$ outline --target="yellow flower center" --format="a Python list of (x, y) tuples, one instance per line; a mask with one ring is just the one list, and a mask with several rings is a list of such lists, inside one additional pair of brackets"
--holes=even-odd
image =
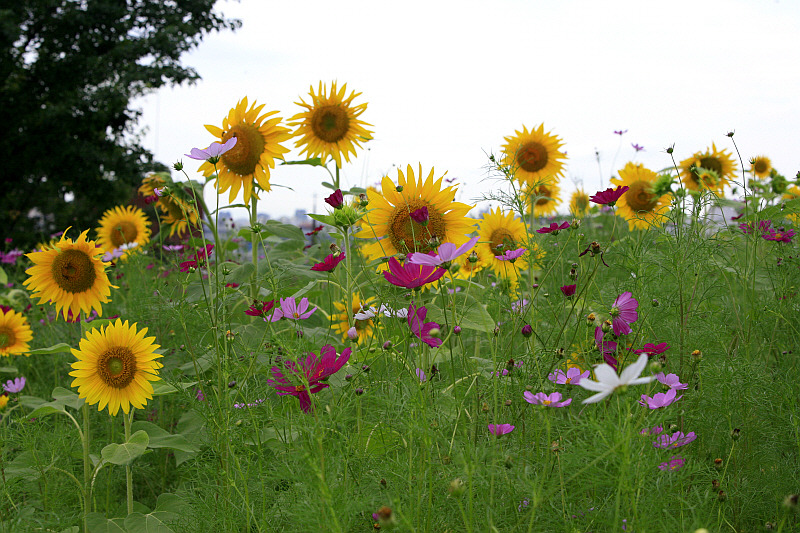
[(295, 386), (295, 391), (298, 392), (302, 392), (305, 388), (305, 386), (303, 385), (299, 385)]
[(490, 239), (490, 247), (494, 255), (501, 255), (507, 251), (516, 249), (515, 241), (510, 231), (504, 228), (498, 228), (492, 232)]
[(565, 384), (571, 384), (572, 380), (572, 378), (567, 378), (566, 377)]
[(328, 105), (314, 110), (311, 118), (311, 122), (310, 126), (316, 137), (326, 142), (334, 143), (345, 137), (349, 131), (350, 121), (346, 110), (341, 105)]
[(542, 169), (547, 165), (548, 159), (548, 153), (546, 147), (537, 142), (529, 142), (524, 144), (517, 150), (516, 157), (516, 162), (519, 167), (528, 172), (536, 172)]
[(97, 364), (97, 374), (105, 385), (118, 389), (126, 388), (134, 379), (137, 371), (137, 364), (135, 355), (128, 347), (112, 347), (98, 357)]
[(658, 202), (658, 198), (652, 193), (652, 187), (648, 182), (642, 181), (638, 181), (629, 185), (630, 189), (625, 194), (625, 199), (629, 207), (635, 212), (651, 212), (656, 206)]
[(72, 293), (82, 293), (87, 291), (93, 286), (96, 279), (96, 274), (94, 266), (91, 259), (87, 253), (76, 249), (71, 249), (60, 252), (54, 259), (51, 268), (51, 272), (54, 281), (62, 290)]
[(246, 176), (254, 173), (257, 165), (260, 163), (260, 157), (264, 153), (265, 143), (263, 136), (257, 127), (251, 124), (239, 124), (224, 133), (221, 142), (224, 143), (233, 137), (237, 138), (236, 145), (230, 150), (221, 156), (222, 161), (230, 171), (241, 176)]
[[(388, 236), (396, 250), (401, 253), (420, 252), (424, 253), (430, 251), (433, 247), (430, 242), (434, 236), (439, 243), (444, 242), (446, 237), (446, 225), (444, 219), (433, 207), (418, 199), (411, 199), (396, 208), (390, 216)], [(428, 225), (424, 226), (412, 220), (409, 214), (424, 206), (428, 208)]]
[(299, 319), (300, 318), (300, 314), (299, 313), (295, 311), (294, 313), (293, 311), (293, 316), (295, 319)]
[(551, 404), (552, 402), (549, 400), (543, 400), (541, 404), (546, 406)]
[(4, 349), (15, 344), (16, 340), (13, 330), (7, 327), (0, 327), (0, 350)]
[(118, 248), (127, 243), (135, 242), (138, 234), (136, 226), (132, 221), (124, 220), (117, 223), (112, 229), (110, 237), (112, 243), (115, 248)]

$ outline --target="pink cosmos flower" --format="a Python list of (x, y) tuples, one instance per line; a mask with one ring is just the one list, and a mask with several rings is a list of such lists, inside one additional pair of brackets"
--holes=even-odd
[[(773, 231), (772, 224), (772, 220), (765, 220), (763, 221), (759, 221), (757, 230), (760, 235), (764, 235), (768, 234)], [(749, 222), (745, 223), (740, 223), (739, 227), (745, 234), (749, 234), (753, 233), (755, 227), (753, 222)]]
[(384, 278), (394, 285), (410, 289), (420, 287), (424, 285), (438, 280), (445, 274), (446, 270), (438, 267), (425, 265), (420, 265), (408, 263), (402, 266), (396, 258), (392, 257), (388, 260), (389, 272), (383, 271)]
[(24, 388), (26, 383), (26, 377), (18, 377), (13, 380), (9, 380), (3, 385), (3, 389), (8, 393), (17, 393), (21, 392)]
[(645, 435), (657, 435), (662, 433), (663, 431), (663, 427), (661, 426), (655, 426), (651, 428), (645, 428), (640, 431), (640, 434)]
[(517, 248), (519, 249), (506, 251), (501, 255), (496, 255), (495, 258), (502, 261), (507, 261), (514, 262), (528, 251), (526, 248)]
[(642, 394), (639, 401), (640, 405), (648, 407), (650, 409), (656, 409), (666, 407), (681, 399), (683, 395), (676, 397), (676, 389), (671, 388), (665, 393), (657, 393), (652, 397)]
[(198, 249), (193, 260), (186, 261), (181, 263), (180, 272), (186, 272), (193, 268), (196, 269), (203, 265), (207, 259), (212, 253), (214, 246), (213, 244), (209, 244), (202, 248)]
[(315, 226), (312, 225), (312, 230), (308, 232), (305, 233), (306, 236), (311, 236), (315, 235), (320, 232), (323, 228), (323, 225)]
[(582, 372), (578, 367), (569, 367), (565, 373), (562, 369), (557, 369), (548, 375), (549, 380), (557, 384), (573, 384), (577, 385), (581, 380), (590, 376), (590, 371), (588, 370)]
[(245, 312), (246, 315), (263, 317), (273, 309), (274, 305), (274, 300), (266, 301), (261, 301), (255, 300), (253, 303)]
[(658, 468), (664, 471), (668, 470), (671, 471), (677, 470), (683, 467), (686, 461), (685, 459), (680, 456), (673, 456), (670, 461), (659, 464)]
[(693, 431), (685, 434), (679, 430), (671, 435), (664, 434), (659, 436), (656, 441), (652, 442), (654, 447), (664, 449), (671, 448), (669, 449), (681, 447), (694, 441), (697, 437)]
[(471, 249), (477, 242), (480, 237), (474, 237), (457, 248), (455, 244), (447, 242), (442, 244), (438, 247), (436, 255), (416, 253), (409, 254), (407, 262), (413, 264), (431, 266), (439, 266), (445, 263), (451, 262)]
[(175, 252), (182, 251), (184, 247), (183, 245), (165, 245), (162, 247), (164, 251), (171, 252)]
[(791, 243), (792, 239), (795, 235), (795, 230), (790, 229), (782, 232), (778, 231), (771, 231), (767, 234), (761, 236), (766, 240), (774, 241), (776, 242)]
[(632, 292), (623, 292), (614, 302), (610, 314), (612, 318), (612, 322), (614, 334), (618, 336), (630, 334), (632, 331), (629, 325), (638, 319), (638, 314), (636, 310), (638, 307), (638, 301), (632, 297)]
[(309, 303), (308, 298), (302, 298), (298, 304), (293, 296), (292, 298), (280, 298), (280, 308), (275, 309), (270, 319), (271, 322), (275, 322), (283, 318), (291, 320), (303, 320), (308, 318), (318, 309), (316, 307), (308, 312)]
[(655, 345), (651, 343), (646, 343), (642, 349), (635, 350), (635, 354), (647, 353), (649, 358), (655, 355), (659, 355), (671, 347), (666, 342), (662, 342), (662, 343)]
[(567, 285), (560, 287), (561, 292), (563, 293), (565, 297), (570, 298), (575, 295), (576, 291), (576, 284), (570, 284), (572, 285)]
[(0, 263), (7, 264), (15, 264), (18, 258), (23, 255), (23, 251), (15, 248), (7, 253), (0, 251)]
[(615, 130), (613, 133), (621, 136), (628, 131), (627, 129), (625, 130)]
[(522, 394), (527, 402), (536, 405), (540, 405), (555, 408), (567, 406), (571, 404), (572, 400), (571, 398), (561, 402), (562, 396), (560, 392), (554, 392), (548, 395), (543, 392), (541, 392), (534, 394), (529, 391), (526, 391)]
[(332, 194), (324, 199), (325, 202), (335, 209), (339, 209), (343, 206), (344, 200), (342, 191), (340, 189), (336, 189)]
[(310, 412), (312, 408), (310, 395), (330, 386), (322, 381), (339, 371), (347, 362), (352, 352), (351, 348), (347, 348), (337, 357), (337, 353), (332, 345), (324, 345), (320, 352), (320, 358), (311, 351), (304, 361), (300, 361), (299, 365), (292, 361), (284, 361), (282, 369), (276, 366), (271, 368), (271, 372), (274, 379), (267, 379), (268, 384), (274, 387), (279, 395), (292, 395), (297, 397), (304, 412)]
[(425, 373), (422, 369), (418, 368), (416, 368), (416, 375), (422, 384), (423, 383), (427, 381), (427, 377)]
[(671, 389), (680, 390), (684, 390), (688, 388), (688, 385), (684, 383), (680, 383), (680, 379), (676, 374), (672, 373), (666, 375), (662, 372), (655, 374), (656, 380), (663, 384)]
[(560, 225), (556, 222), (552, 222), (548, 227), (543, 227), (537, 230), (536, 229), (537, 233), (544, 234), (548, 234), (552, 233), (553, 235), (557, 235), (560, 230), (566, 229), (570, 227), (570, 223), (566, 221)]
[(630, 144), (632, 145), (636, 152), (638, 152), (644, 150), (644, 147), (637, 144), (635, 143)]
[(429, 215), (427, 206), (423, 206), (409, 214), (410, 218), (414, 221), (424, 226), (428, 223), (429, 219)]
[(613, 206), (622, 195), (629, 190), (629, 186), (620, 186), (614, 189), (609, 188), (604, 191), (600, 191), (590, 197), (590, 201), (602, 205), (606, 205)]
[(341, 253), (337, 255), (330, 254), (326, 257), (324, 261), (320, 263), (317, 263), (310, 268), (314, 271), (328, 272), (332, 272), (336, 267), (339, 263), (345, 259), (345, 253)]
[(184, 154), (188, 157), (193, 159), (206, 161), (212, 158), (216, 158), (230, 150), (237, 144), (237, 137), (232, 137), (224, 143), (215, 142), (205, 149), (192, 148), (190, 154)]
[(426, 307), (422, 306), (417, 308), (412, 301), (408, 309), (407, 321), (412, 333), (425, 343), (434, 348), (441, 346), (443, 342), (440, 338), (434, 337), (430, 335), (431, 330), (440, 328), (439, 324), (434, 322), (424, 322), (427, 312)]
[(488, 424), (488, 428), (490, 432), (494, 435), (498, 436), (510, 433), (515, 429), (515, 426), (508, 424)]

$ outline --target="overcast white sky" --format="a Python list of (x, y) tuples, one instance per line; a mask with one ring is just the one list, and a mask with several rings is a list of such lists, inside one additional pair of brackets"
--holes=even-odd
[[(343, 186), (364, 186), (378, 181), (385, 173), (396, 179), (393, 165), (434, 166), (438, 175), (446, 171), (460, 183), (458, 199), (470, 203), (498, 184), (486, 180), (487, 152), (499, 153), (505, 137), (524, 126), (531, 128), (541, 124), (564, 140), (568, 161), (562, 196), (566, 202), (577, 181), (591, 194), (601, 186), (595, 150), (599, 150), (605, 187), (612, 173), (632, 159), (656, 171), (672, 164), (664, 149), (674, 143), (677, 162), (715, 143), (718, 148), (733, 148), (725, 133), (732, 129), (746, 165), (750, 156), (767, 155), (779, 171), (791, 179), (800, 168), (800, 40), (800, 0), (586, 0), (402, 1), (353, 0), (293, 1), (240, 0), (219, 2), (216, 10), (244, 22), (240, 31), (208, 35), (198, 48), (183, 58), (204, 78), (196, 85), (162, 90), (139, 101), (147, 131), (143, 144), (167, 165), (181, 158), (192, 177), (200, 164), (183, 156), (193, 147), (205, 147), (214, 140), (203, 124), (218, 125), (240, 98), (247, 96), (287, 119), (302, 109), (293, 103), (306, 96), (310, 85), (336, 80), (363, 94), (356, 101), (370, 104), (361, 119), (373, 125), (374, 139), (352, 164), (343, 168)], [(272, 173), (271, 183), (293, 187), (294, 191), (276, 188), (259, 202), (259, 209), (275, 217), (306, 209), (323, 213), (327, 172), (313, 167), (277, 167)], [(630, 143), (642, 144), (645, 150), (636, 154)], [(621, 139), (612, 131), (629, 130)], [(299, 159), (297, 148), (286, 159)]]

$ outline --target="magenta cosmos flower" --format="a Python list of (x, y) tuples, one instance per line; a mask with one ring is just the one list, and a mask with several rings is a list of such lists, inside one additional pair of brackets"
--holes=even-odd
[(658, 468), (665, 471), (667, 470), (672, 471), (677, 470), (683, 467), (686, 461), (683, 457), (679, 456), (673, 456), (670, 461), (659, 464)]
[(8, 380), (3, 386), (4, 390), (8, 393), (17, 393), (21, 392), (24, 388), (26, 383), (26, 377), (19, 377), (12, 380)]
[(558, 392), (554, 392), (548, 395), (543, 392), (541, 392), (534, 394), (529, 391), (526, 391), (522, 394), (527, 402), (536, 405), (540, 405), (553, 408), (557, 408), (567, 406), (571, 404), (572, 400), (571, 398), (561, 402), (563, 396)]
[(642, 349), (635, 350), (635, 354), (640, 354), (644, 353), (648, 354), (648, 357), (651, 357), (655, 355), (659, 355), (669, 349), (671, 347), (666, 343), (664, 342), (657, 345), (650, 343), (646, 343)]
[(638, 301), (632, 297), (632, 292), (623, 292), (614, 302), (610, 314), (612, 318), (612, 322), (614, 334), (618, 336), (630, 334), (632, 331), (629, 325), (638, 319), (638, 314), (636, 310), (638, 307)]
[(595, 329), (595, 342), (598, 349), (602, 354), (605, 362), (611, 366), (616, 370), (618, 362), (616, 358), (612, 355), (617, 352), (617, 342), (604, 340), (604, 333), (601, 327), (597, 326)]
[(328, 272), (332, 272), (336, 267), (339, 263), (345, 259), (345, 253), (341, 253), (337, 255), (330, 254), (326, 257), (324, 261), (320, 263), (317, 263), (310, 268), (314, 271)]
[(575, 295), (576, 291), (576, 284), (570, 284), (572, 285), (567, 285), (560, 287), (561, 292), (563, 293), (565, 297), (569, 298)]
[(190, 154), (184, 154), (188, 157), (193, 159), (206, 161), (213, 158), (217, 158), (232, 149), (237, 143), (237, 137), (232, 137), (224, 143), (215, 142), (205, 149), (192, 148)]
[(590, 371), (588, 370), (581, 372), (581, 369), (574, 367), (570, 367), (565, 371), (558, 369), (548, 375), (549, 380), (557, 384), (578, 384), (581, 380), (590, 376)]
[(312, 408), (310, 395), (330, 386), (321, 382), (341, 369), (348, 361), (352, 351), (350, 348), (346, 348), (338, 357), (336, 351), (332, 345), (324, 345), (320, 352), (320, 357), (310, 351), (304, 362), (300, 361), (299, 365), (292, 361), (285, 361), (282, 369), (276, 366), (271, 368), (273, 379), (267, 379), (268, 384), (274, 387), (279, 395), (292, 395), (297, 397), (304, 412), (309, 412)]
[(425, 343), (434, 348), (441, 346), (443, 342), (442, 339), (431, 336), (430, 332), (435, 329), (440, 329), (439, 324), (434, 322), (424, 322), (428, 310), (423, 306), (417, 308), (412, 301), (408, 309), (407, 321), (412, 333)]
[(429, 218), (429, 214), (427, 206), (423, 206), (409, 214), (410, 218), (414, 221), (424, 226), (428, 224)]
[(590, 201), (602, 205), (606, 205), (613, 206), (622, 195), (629, 190), (629, 186), (620, 186), (614, 189), (609, 188), (604, 191), (600, 191), (590, 197)]
[(494, 435), (498, 436), (510, 433), (515, 429), (515, 426), (508, 424), (488, 424), (488, 428), (490, 432)]
[(505, 251), (502, 255), (496, 255), (495, 258), (499, 260), (504, 261), (514, 262), (527, 252), (527, 248), (517, 248), (519, 249)]
[(336, 189), (332, 194), (324, 199), (326, 203), (335, 209), (339, 209), (343, 206), (344, 200), (342, 191), (340, 189)]
[(544, 234), (551, 234), (556, 235), (562, 230), (566, 229), (570, 227), (570, 223), (566, 221), (559, 225), (557, 222), (553, 222), (547, 227), (543, 227), (537, 230), (536, 229), (537, 233)]
[(205, 247), (198, 249), (193, 260), (180, 263), (180, 272), (186, 272), (193, 268), (196, 269), (203, 265), (213, 252), (214, 244), (207, 244)]
[(679, 430), (671, 435), (664, 434), (659, 436), (656, 441), (653, 442), (653, 446), (657, 448), (667, 449), (667, 448), (671, 449), (681, 447), (694, 441), (697, 437), (693, 431), (685, 434)]
[(452, 243), (444, 243), (439, 246), (435, 255), (416, 253), (409, 254), (407, 262), (417, 265), (436, 266), (451, 262), (471, 249), (477, 242), (480, 237), (474, 237), (459, 247)]
[(683, 395), (676, 397), (676, 389), (670, 388), (666, 393), (657, 393), (652, 397), (642, 394), (639, 402), (642, 406), (646, 406), (650, 409), (657, 409), (666, 407), (681, 399)]
[(671, 389), (679, 390), (683, 390), (687, 389), (688, 385), (684, 383), (681, 383), (679, 378), (676, 374), (672, 373), (666, 375), (662, 372), (655, 374), (656, 380), (663, 384)]
[(261, 301), (255, 300), (253, 303), (245, 312), (246, 315), (263, 317), (273, 309), (274, 305), (274, 300), (266, 301)]
[(408, 263), (402, 266), (396, 258), (392, 257), (388, 261), (389, 272), (383, 271), (384, 278), (394, 285), (410, 289), (420, 287), (424, 285), (439, 280), (447, 270), (438, 267), (425, 265), (419, 265)]
[(791, 243), (792, 239), (795, 235), (795, 230), (790, 229), (782, 232), (780, 231), (774, 231), (774, 230), (769, 233), (762, 235), (764, 239), (777, 242)]
[(274, 311), (270, 319), (271, 322), (275, 322), (283, 318), (291, 320), (303, 320), (308, 318), (318, 309), (316, 307), (308, 312), (309, 303), (308, 298), (302, 298), (298, 304), (293, 296), (292, 298), (280, 299), (280, 307)]

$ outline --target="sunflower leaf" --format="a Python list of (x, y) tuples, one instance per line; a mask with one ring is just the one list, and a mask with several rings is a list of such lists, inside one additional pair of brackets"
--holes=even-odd
[(30, 351), (27, 355), (49, 355), (57, 353), (70, 353), (71, 349), (70, 345), (66, 343), (59, 343), (52, 346), (44, 348), (35, 349)]
[(81, 408), (85, 401), (84, 399), (79, 397), (75, 392), (61, 387), (56, 387), (52, 392), (52, 396), (54, 400), (53, 404), (58, 403), (76, 409), (76, 410)]
[(195, 453), (199, 451), (199, 448), (191, 444), (183, 435), (177, 434), (172, 434), (160, 427), (152, 423), (144, 421), (137, 421), (132, 424), (132, 429), (137, 431), (141, 430), (146, 432), (149, 437), (149, 441), (147, 445), (150, 448), (167, 448), (179, 450), (190, 453)]
[(0, 267), (0, 285), (4, 286), (8, 283), (8, 279), (7, 275), (2, 267)]
[(132, 463), (135, 459), (144, 454), (148, 446), (149, 440), (148, 434), (143, 430), (139, 430), (132, 435), (127, 442), (120, 444), (112, 443), (103, 448), (101, 452), (101, 457), (107, 462), (118, 465), (127, 465)]
[(322, 166), (321, 158), (317, 157), (299, 161), (284, 161), (279, 164), (283, 165), (303, 165), (318, 166)]
[(334, 217), (330, 215), (308, 214), (309, 217), (317, 221), (331, 226), (335, 226), (336, 224)]
[(85, 521), (89, 531), (100, 533), (127, 533), (126, 529), (123, 526), (123, 519), (119, 518), (115, 519), (108, 519), (100, 513), (94, 512), (86, 515)]

